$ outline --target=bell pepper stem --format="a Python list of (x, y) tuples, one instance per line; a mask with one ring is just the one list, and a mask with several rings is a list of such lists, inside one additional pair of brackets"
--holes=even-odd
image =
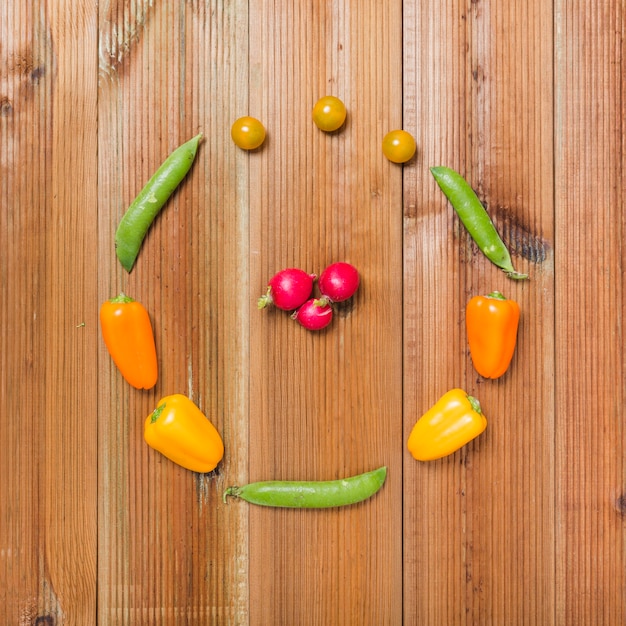
[(481, 406), (480, 403), (477, 398), (474, 397), (468, 394), (467, 398), (473, 410), (477, 413), (482, 414)]
[(153, 423), (157, 421), (161, 414), (164, 410), (166, 406), (166, 402), (156, 407), (151, 415), (151, 419), (150, 423)]
[(120, 294), (114, 298), (110, 299), (110, 302), (117, 304), (125, 304), (134, 302), (134, 299), (126, 295), (122, 292), (120, 292)]
[(505, 302), (506, 298), (501, 292), (496, 290), (488, 294), (488, 295), (485, 297), (500, 300)]

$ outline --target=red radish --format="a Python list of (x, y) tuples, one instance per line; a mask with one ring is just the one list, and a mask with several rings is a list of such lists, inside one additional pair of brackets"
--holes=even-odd
[(300, 306), (310, 297), (313, 287), (313, 283), (316, 277), (316, 274), (308, 274), (302, 270), (294, 268), (289, 268), (280, 271), (269, 280), (266, 294), (259, 298), (257, 303), (259, 310), (272, 304), (278, 308), (283, 310), (290, 311), (296, 309)]
[(358, 272), (355, 267), (348, 263), (342, 262), (338, 262), (330, 265), (323, 271), (319, 278), (318, 285), (322, 298), (319, 299), (318, 303), (326, 303), (341, 302), (346, 300), (353, 296), (359, 286), (360, 281)]
[(332, 320), (333, 315), (333, 311), (329, 304), (325, 303), (319, 303), (313, 298), (308, 300), (292, 314), (292, 318), (308, 330), (320, 330), (329, 325)]

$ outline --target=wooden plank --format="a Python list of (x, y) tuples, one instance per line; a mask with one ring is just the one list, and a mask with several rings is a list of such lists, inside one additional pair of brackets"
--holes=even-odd
[[(95, 0), (40, 2), (0, 2), (0, 404), (3, 408), (0, 469), (0, 623), (17, 624), (618, 624), (626, 613), (623, 385), (624, 86), (625, 29), (622, 3), (508, 2), (292, 2)], [(361, 270), (362, 288), (323, 334), (307, 333), (281, 312), (255, 309), (271, 273), (294, 264), (317, 274), (333, 260), (349, 260)], [(327, 479), (353, 474), (382, 464), (389, 466), (389, 480), (375, 499), (349, 509), (321, 511), (268, 510), (220, 498), (226, 485), (264, 478)], [(177, 467), (144, 445), (143, 421), (162, 395), (187, 392), (218, 426), (227, 448), (218, 472), (202, 477)], [(119, 377), (99, 337), (98, 304), (122, 290), (144, 302), (152, 314), (161, 368), (159, 384), (150, 392), (135, 392)], [(206, 135), (191, 173), (149, 232), (134, 272), (126, 274), (115, 258), (112, 236), (123, 211), (163, 158), (178, 144), (201, 130)], [(474, 372), (465, 342), (464, 305), (471, 295), (498, 288), (522, 304), (518, 350), (509, 372), (499, 381), (484, 381)], [(406, 437), (418, 416), (452, 385), (478, 396), (490, 423), (482, 438), (443, 461), (420, 465), (406, 452)], [(457, 167), (477, 189), (530, 283), (511, 283), (477, 251), (428, 172), (435, 163)], [(418, 138), (418, 156), (403, 168), (386, 162), (379, 148), (385, 131), (403, 125)], [(330, 92), (348, 104), (348, 123), (340, 132), (326, 136), (309, 117), (315, 100)], [(234, 147), (228, 132), (233, 119), (250, 112), (268, 126), (264, 148), (248, 154)]]
[(70, 11), (63, 1), (42, 11), (37, 4), (7, 2), (0, 12), (0, 163), (2, 186), (0, 236), (2, 275), (1, 297), (2, 365), (0, 392), (5, 440), (0, 458), (2, 468), (0, 538), (0, 620), (4, 623), (32, 623), (49, 620), (73, 624), (93, 623), (95, 618), (96, 550), (96, 432), (89, 417), (96, 413), (96, 367), (91, 359), (96, 347), (95, 282), (96, 205), (92, 199), (96, 183), (95, 121), (96, 117), (95, 62), (81, 54), (83, 40), (94, 40), (95, 4), (84, 1), (77, 11)]
[[(469, 3), (451, 0), (442, 4), (410, 3), (404, 6), (405, 126), (416, 135), (421, 151), (415, 164), (404, 172), (405, 251), (404, 402), (405, 441), (415, 421), (448, 389), (460, 386), (480, 400), (489, 425), (484, 435), (452, 456), (429, 463), (417, 463), (405, 450), (404, 529), (404, 616), (406, 623), (442, 624), (489, 623), (553, 623), (555, 611), (554, 486), (553, 292), (552, 257), (552, 14), (549, 2)], [(509, 372), (497, 381), (483, 380), (474, 370), (468, 353), (463, 312), (470, 296), (498, 289), (521, 304), (522, 314), (517, 351)], [(479, 253), (427, 170), (432, 165), (446, 165), (461, 171), (484, 201), (514, 255), (515, 266), (532, 274), (529, 283), (513, 283)]]
[(96, 208), (93, 193), (96, 183), (96, 70), (93, 58), (82, 54), (86, 42), (95, 40), (95, 4), (87, 1), (75, 8), (64, 2), (42, 8), (37, 2), (3, 3), (0, 9), (0, 165), (2, 184), (0, 235), (2, 283), (0, 315), (2, 360), (0, 392), (3, 415), (3, 444), (0, 454), (1, 481), (0, 556), (0, 622), (87, 624), (95, 621), (96, 533), (96, 433), (92, 419), (96, 413), (96, 365), (93, 360), (96, 343), (96, 261), (86, 251), (96, 248)]
[[(388, 464), (388, 482), (374, 500), (346, 509), (303, 511), (250, 508), (250, 624), (396, 624), (401, 622), (401, 457), (398, 453), (401, 434), (401, 322), (402, 318), (401, 169), (385, 161), (380, 149), (383, 133), (401, 123), (401, 2), (294, 3), (277, 1), (250, 5), (250, 107), (244, 112), (259, 117), (268, 127), (268, 139), (262, 150), (250, 155), (251, 259), (250, 263), (251, 307), (273, 273), (291, 265), (319, 274), (329, 262), (343, 260), (353, 263), (361, 272), (362, 284), (352, 303), (341, 308), (327, 331), (316, 334), (301, 329), (284, 311), (251, 311), (250, 479), (330, 480)], [(346, 126), (337, 134), (322, 134), (311, 121), (311, 109), (318, 98), (329, 93), (343, 99), (349, 111)]]
[(623, 319), (624, 315), (624, 196), (626, 191), (624, 153), (625, 19), (623, 3), (579, 3), (575, 5), (556, 1), (555, 57), (556, 145), (555, 165), (557, 241), (560, 245), (556, 268), (557, 448), (557, 570), (559, 623), (622, 623), (626, 614), (626, 566), (624, 521), (624, 497), (626, 446), (623, 411), (624, 393)]
[[(220, 500), (226, 477), (245, 479), (247, 462), (247, 298), (248, 228), (246, 163), (241, 161), (228, 135), (233, 114), (247, 99), (247, 7), (241, 3), (183, 3), (176, 6), (151, 2), (135, 3), (100, 2), (101, 74), (99, 109), (100, 225), (100, 268), (99, 295), (101, 301), (123, 291), (145, 303), (153, 318), (160, 368), (156, 389), (144, 393), (129, 389), (110, 362), (103, 345), (100, 349), (99, 422), (100, 475), (98, 607), (103, 623), (242, 624), (247, 620), (247, 516), (245, 509), (224, 506)], [(191, 397), (218, 428), (225, 442), (226, 456), (216, 472), (202, 477), (180, 468), (147, 447), (143, 441), (143, 421), (163, 395), (183, 393)], [(191, 172), (158, 217), (147, 236), (133, 272), (127, 275), (114, 257), (114, 233), (122, 213), (162, 160), (179, 144), (199, 132), (206, 134)]]
[[(43, 405), (42, 392), (39, 387), (43, 365), (38, 357), (43, 344), (41, 323), (36, 323), (36, 313), (41, 305), (40, 288), (41, 272), (44, 262), (42, 247), (45, 241), (40, 223), (43, 212), (20, 211), (19, 207), (42, 203), (39, 188), (32, 184), (33, 180), (45, 186), (45, 158), (43, 149), (25, 157), (33, 137), (42, 132), (45, 104), (50, 96), (51, 79), (31, 81), (34, 67), (50, 67), (51, 53), (43, 36), (33, 37), (32, 26), (35, 21), (32, 7), (0, 7), (0, 64), (5, 68), (0, 93), (0, 195), (3, 209), (0, 213), (0, 243), (4, 252), (0, 257), (1, 271), (0, 325), (3, 330), (1, 337), (1, 380), (0, 391), (4, 417), (4, 444), (0, 449), (1, 472), (0, 495), (2, 502), (0, 528), (0, 577), (1, 601), (0, 614), (4, 623), (17, 623), (23, 614), (35, 616), (45, 601), (39, 599), (40, 588), (39, 545), (42, 528), (39, 522), (43, 509), (37, 497), (43, 477), (39, 462), (44, 451), (39, 442), (44, 428), (37, 416)], [(29, 120), (30, 124), (21, 126), (19, 118)], [(32, 233), (29, 242), (24, 233)], [(24, 168), (17, 167), (21, 160)]]

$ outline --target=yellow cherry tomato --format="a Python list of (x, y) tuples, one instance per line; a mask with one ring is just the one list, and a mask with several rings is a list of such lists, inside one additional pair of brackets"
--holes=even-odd
[(386, 134), (382, 143), (382, 150), (387, 159), (395, 163), (404, 163), (410, 160), (416, 152), (416, 144), (415, 140), (411, 134), (404, 130), (393, 130)]
[(235, 144), (240, 148), (246, 150), (252, 150), (258, 148), (264, 141), (266, 136), (266, 132), (262, 123), (256, 118), (248, 116), (243, 116), (236, 120), (231, 127), (231, 136)]
[(315, 124), (323, 131), (330, 132), (337, 130), (344, 124), (347, 113), (344, 103), (338, 98), (334, 96), (324, 96), (317, 101), (313, 108), (312, 117)]

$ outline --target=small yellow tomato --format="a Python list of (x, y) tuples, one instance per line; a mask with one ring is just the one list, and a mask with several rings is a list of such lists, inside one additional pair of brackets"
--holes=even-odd
[(317, 101), (313, 108), (312, 117), (315, 124), (322, 130), (328, 132), (336, 131), (344, 124), (347, 113), (344, 103), (338, 98), (334, 96), (324, 96)]
[(411, 134), (404, 130), (393, 130), (386, 134), (382, 143), (382, 150), (387, 159), (395, 163), (404, 163), (410, 160), (416, 152), (416, 144), (415, 140)]
[(240, 148), (246, 150), (252, 150), (258, 148), (264, 141), (266, 136), (266, 132), (262, 123), (256, 118), (248, 116), (243, 116), (236, 120), (231, 127), (231, 136), (235, 144)]

